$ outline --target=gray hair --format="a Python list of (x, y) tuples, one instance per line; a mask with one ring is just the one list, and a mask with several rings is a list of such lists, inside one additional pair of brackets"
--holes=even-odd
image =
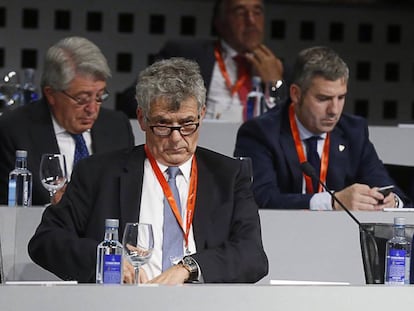
[(139, 75), (136, 87), (136, 99), (139, 107), (147, 114), (152, 103), (162, 98), (168, 102), (172, 111), (176, 111), (180, 109), (180, 104), (187, 99), (192, 97), (197, 101), (199, 113), (205, 104), (206, 96), (206, 90), (203, 79), (200, 73), (199, 65), (194, 61), (182, 58), (174, 57), (173, 58), (161, 60), (154, 63), (142, 71)]
[(301, 51), (298, 56), (293, 71), (293, 83), (299, 86), (304, 93), (308, 90), (312, 82), (315, 77), (321, 77), (331, 81), (335, 81), (342, 78), (347, 82), (349, 77), (349, 69), (347, 65), (334, 50), (327, 47), (320, 46), (316, 46)]
[(68, 88), (71, 81), (78, 75), (91, 76), (101, 80), (106, 81), (111, 75), (111, 73), (105, 57), (97, 46), (93, 43), (85, 38), (79, 37), (69, 37), (63, 39), (48, 49), (45, 58), (43, 72), (41, 79), (41, 87), (49, 86), (56, 90), (64, 90)]

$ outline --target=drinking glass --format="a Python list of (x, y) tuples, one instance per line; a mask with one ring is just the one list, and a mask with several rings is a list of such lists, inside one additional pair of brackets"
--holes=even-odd
[(265, 84), (265, 92), (264, 92), (266, 107), (267, 109), (271, 109), (278, 105), (283, 104), (281, 103), (285, 102), (288, 97), (288, 88), (284, 80), (279, 80), (275, 82), (269, 82)]
[(65, 155), (61, 154), (43, 154), (41, 158), (40, 169), (40, 177), (42, 184), (49, 192), (51, 199), (56, 192), (64, 186), (67, 181), (67, 175)]
[(151, 224), (141, 223), (127, 223), (124, 230), (123, 241), (124, 253), (134, 268), (135, 273), (134, 280), (134, 284), (139, 284), (139, 271), (140, 267), (148, 262), (152, 254), (153, 249), (154, 245), (154, 240), (152, 226)]

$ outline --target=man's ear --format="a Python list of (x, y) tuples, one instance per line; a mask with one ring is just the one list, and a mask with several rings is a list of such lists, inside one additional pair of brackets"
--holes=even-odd
[(136, 111), (137, 117), (138, 122), (142, 131), (146, 131), (146, 121), (144, 111), (143, 112), (142, 108), (138, 107)]
[(49, 86), (45, 86), (43, 89), (43, 93), (47, 100), (49, 104), (53, 106), (55, 103), (55, 99), (52, 95), (55, 91)]
[(301, 95), (301, 90), (299, 86), (295, 84), (292, 83), (290, 86), (290, 97), (293, 103), (298, 103), (300, 101)]

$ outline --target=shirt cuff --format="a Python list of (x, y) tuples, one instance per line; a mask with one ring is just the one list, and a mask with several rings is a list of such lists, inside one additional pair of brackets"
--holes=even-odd
[(332, 205), (332, 200), (331, 195), (327, 192), (318, 192), (320, 193), (315, 193), (312, 197), (310, 201), (310, 210), (321, 211), (329, 211), (333, 210)]

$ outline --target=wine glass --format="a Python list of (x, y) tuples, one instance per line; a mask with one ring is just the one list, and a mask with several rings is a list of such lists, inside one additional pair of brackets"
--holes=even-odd
[(49, 191), (50, 197), (52, 199), (55, 193), (64, 186), (67, 181), (67, 175), (65, 155), (61, 154), (43, 154), (41, 158), (40, 169), (40, 178), (43, 186)]
[(127, 223), (124, 230), (123, 241), (124, 253), (134, 268), (135, 273), (134, 280), (134, 284), (139, 284), (139, 271), (140, 267), (148, 262), (152, 254), (154, 246), (154, 240), (152, 226), (151, 224), (141, 223)]
[(14, 71), (9, 71), (3, 78), (0, 82), (0, 109), (6, 111), (4, 110), (16, 108), (21, 102), (22, 98), (21, 97), (21, 87), (20, 80), (18, 72)]
[(267, 108), (267, 109), (271, 109), (276, 106), (282, 104), (288, 97), (288, 88), (284, 80), (279, 80), (275, 82), (269, 82), (265, 84), (265, 101)]

